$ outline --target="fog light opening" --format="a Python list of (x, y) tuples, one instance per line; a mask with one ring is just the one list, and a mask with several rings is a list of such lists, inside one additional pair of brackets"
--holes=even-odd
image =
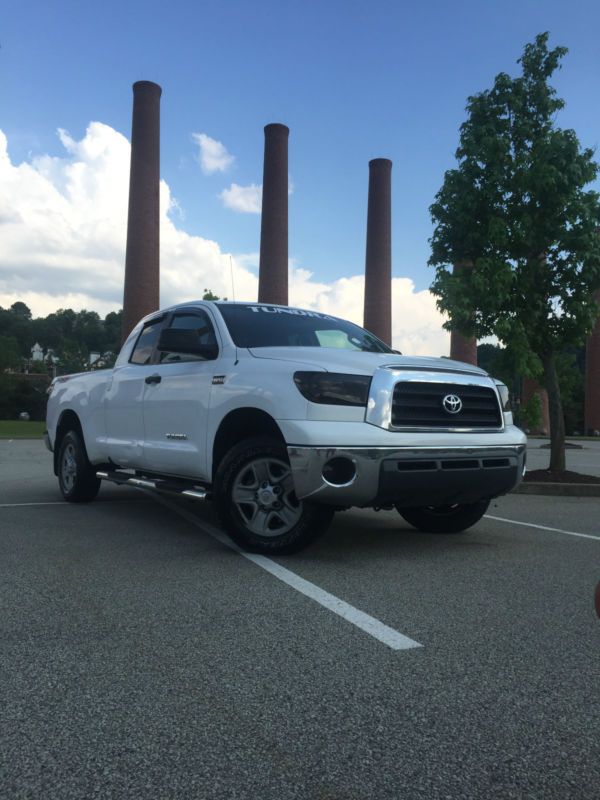
[(322, 476), (327, 484), (337, 487), (349, 486), (356, 478), (356, 465), (352, 460), (346, 457), (336, 457), (327, 461), (322, 470)]

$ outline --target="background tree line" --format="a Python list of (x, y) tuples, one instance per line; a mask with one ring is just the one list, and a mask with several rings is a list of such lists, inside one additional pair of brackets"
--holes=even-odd
[(25, 303), (17, 302), (7, 309), (0, 307), (0, 418), (14, 419), (23, 411), (28, 412), (32, 419), (43, 419), (45, 412), (46, 390), (54, 371), (51, 363), (47, 361), (31, 361), (31, 352), (34, 344), (39, 343), (46, 355), (49, 349), (58, 360), (55, 365), (57, 375), (88, 370), (90, 353), (108, 354), (105, 366), (111, 366), (120, 348), (122, 311), (110, 312), (103, 320), (97, 312), (84, 310), (77, 312), (71, 309), (61, 309), (44, 317), (33, 318), (32, 313)]

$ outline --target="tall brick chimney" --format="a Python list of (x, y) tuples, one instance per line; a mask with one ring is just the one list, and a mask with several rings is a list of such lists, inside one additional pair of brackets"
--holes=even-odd
[(524, 377), (522, 382), (521, 401), (522, 406), (527, 405), (535, 395), (538, 395), (540, 400), (541, 422), (540, 426), (529, 431), (533, 434), (540, 434), (548, 435), (550, 432), (549, 407), (549, 400), (547, 390), (540, 385), (536, 380), (528, 377)]
[[(585, 412), (584, 432), (588, 435), (600, 430), (600, 316), (587, 342), (586, 353), (586, 363)], [(600, 303), (600, 290), (595, 293), (596, 302)]]
[(161, 86), (149, 81), (139, 81), (133, 84), (133, 104), (130, 179), (122, 331), (122, 340), (126, 338), (140, 319), (159, 308), (160, 269), (159, 254), (159, 192), (160, 170), (160, 108)]
[(390, 346), (392, 337), (391, 322), (391, 179), (392, 161), (383, 157), (369, 161), (369, 178), (364, 302), (364, 327)]
[[(477, 356), (477, 341), (475, 337), (466, 337), (457, 331), (451, 331), (450, 348), (450, 358), (477, 366), (478, 361)], [(454, 263), (453, 272), (457, 274), (464, 270), (471, 269), (473, 265), (469, 261)]]
[(264, 127), (265, 139), (262, 199), (258, 302), (288, 305), (288, 150), (289, 128), (283, 124), (273, 123)]

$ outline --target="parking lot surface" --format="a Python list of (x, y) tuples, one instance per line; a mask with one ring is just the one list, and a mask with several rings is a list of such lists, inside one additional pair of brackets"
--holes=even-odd
[[(568, 443), (575, 444), (575, 448), (566, 448), (566, 465), (568, 470), (590, 475), (600, 477), (600, 439), (567, 439)], [(531, 438), (528, 443), (528, 451), (527, 456), (528, 468), (532, 470), (548, 468), (550, 459), (549, 440), (540, 438)]]
[(8, 798), (224, 798), (338, 800), (501, 798), (597, 800), (600, 796), (600, 623), (593, 611), (593, 590), (600, 577), (600, 499), (513, 495), (493, 502), (488, 516), (469, 532), (453, 536), (422, 534), (411, 529), (396, 512), (351, 511), (340, 513), (326, 536), (306, 551), (286, 558), (249, 560), (223, 542), (210, 506), (173, 500), (167, 505), (138, 490), (104, 485), (96, 502), (79, 506), (61, 502), (49, 455), (40, 442), (0, 442), (0, 796)]

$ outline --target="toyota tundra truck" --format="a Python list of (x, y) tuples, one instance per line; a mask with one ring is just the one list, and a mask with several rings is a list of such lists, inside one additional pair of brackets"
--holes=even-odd
[(526, 437), (513, 423), (507, 387), (476, 366), (447, 359), (403, 356), (361, 327), (325, 313), (269, 304), (196, 301), (174, 306), (145, 317), (128, 336), (112, 369), (58, 377), (52, 383), (48, 402), (46, 444), (54, 455), (54, 471), (66, 502), (93, 501), (103, 480), (214, 502), (226, 533), (243, 549), (270, 554), (290, 553), (305, 547), (327, 528), (335, 511), (356, 507), (396, 509), (405, 520), (420, 531), (460, 533), (481, 519), (491, 499), (515, 489), (525, 471)]

